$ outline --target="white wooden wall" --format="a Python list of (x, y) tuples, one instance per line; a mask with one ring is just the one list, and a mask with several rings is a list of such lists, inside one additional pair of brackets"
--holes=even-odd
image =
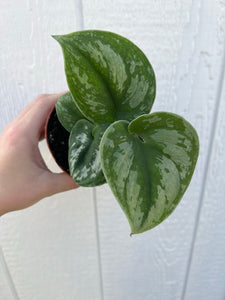
[[(0, 131), (39, 93), (59, 92), (67, 88), (63, 68), (63, 62), (60, 48), (50, 35), (67, 33), (83, 29), (96, 29), (109, 30), (124, 35), (142, 48), (154, 67), (157, 78), (157, 94), (153, 111), (164, 110), (181, 114), (195, 126), (199, 134), (201, 147), (197, 168), (190, 186), (176, 211), (163, 223), (151, 231), (130, 238), (128, 223), (107, 185), (95, 189), (82, 188), (42, 200), (38, 204), (23, 211), (10, 213), (0, 218), (0, 300), (73, 300), (225, 300), (225, 294), (225, 105), (225, 80), (224, 76), (225, 58), (225, 0), (63, 0), (0, 0)], [(55, 168), (44, 144), (41, 144), (42, 151), (51, 168)]]

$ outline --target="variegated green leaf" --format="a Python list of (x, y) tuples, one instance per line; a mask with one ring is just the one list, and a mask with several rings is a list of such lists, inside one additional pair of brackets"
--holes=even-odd
[(198, 137), (196, 132), (190, 124), (180, 116), (170, 113), (159, 112), (148, 115), (144, 115), (139, 117), (130, 123), (123, 121), (117, 121), (108, 128), (103, 136), (100, 146), (100, 151), (103, 171), (105, 175), (106, 179), (129, 221), (132, 233), (141, 233), (154, 227), (163, 221), (176, 207), (188, 186), (190, 182), (197, 160), (199, 149)]
[(102, 172), (101, 165), (99, 150), (99, 146), (101, 138), (105, 130), (108, 126), (108, 124), (102, 124), (96, 126), (86, 120), (82, 119), (77, 122), (74, 126), (71, 132), (69, 140), (69, 161), (70, 173), (76, 183), (81, 186), (96, 186), (105, 183), (105, 178)]
[(59, 97), (56, 103), (56, 110), (57, 116), (60, 122), (65, 129), (70, 132), (77, 121), (85, 118), (82, 114), (77, 107), (75, 102), (70, 92), (69, 92)]
[(116, 120), (128, 120), (130, 121), (138, 116), (149, 112), (154, 101), (156, 88), (154, 72), (147, 58), (139, 48), (127, 39), (114, 33), (102, 31), (89, 30), (58, 36), (53, 36), (60, 44), (63, 50), (66, 76), (70, 91), (80, 111), (91, 121), (95, 123), (113, 122)]

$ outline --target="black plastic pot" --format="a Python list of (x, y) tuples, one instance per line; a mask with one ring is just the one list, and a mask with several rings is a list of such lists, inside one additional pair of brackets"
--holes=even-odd
[(69, 133), (61, 124), (58, 119), (56, 112), (55, 106), (54, 106), (51, 111), (46, 121), (45, 132), (45, 137), (50, 151), (56, 162), (61, 169), (69, 174), (68, 153), (68, 147)]

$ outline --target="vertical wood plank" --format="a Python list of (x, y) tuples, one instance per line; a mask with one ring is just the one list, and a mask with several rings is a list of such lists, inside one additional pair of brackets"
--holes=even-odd
[(0, 71), (1, 81), (0, 97), (1, 101), (1, 118), (0, 132), (9, 121), (10, 121), (29, 103), (40, 93), (53, 93), (60, 92), (67, 89), (66, 79), (64, 73), (62, 52), (58, 43), (50, 36), (54, 34), (62, 34), (78, 30), (80, 29), (80, 11), (77, 11), (74, 0), (69, 0), (66, 5), (61, 1), (57, 0), (50, 3), (42, 0), (33, 1), (31, 0), (23, 0), (17, 4), (12, 0), (7, 1), (1, 1), (0, 19), (1, 35), (1, 43), (0, 47), (1, 51), (0, 59), (1, 67)]
[(185, 284), (190, 252), (192, 247), (194, 231), (200, 203), (201, 188), (203, 181), (203, 173), (206, 168), (207, 160), (207, 153), (210, 146), (210, 134), (214, 119), (217, 91), (219, 85), (221, 65), (223, 61), (223, 30), (220, 24), (224, 14), (224, 1), (165, 1), (151, 1), (143, 0), (139, 1), (99, 0), (83, 0), (84, 16), (84, 28), (100, 29), (113, 31), (128, 37), (140, 46), (150, 59), (156, 72), (157, 80), (157, 97), (152, 111), (165, 110), (180, 114), (190, 121), (196, 128), (199, 134), (201, 147), (198, 165), (190, 186), (176, 211), (163, 223), (156, 228), (146, 233), (130, 238), (128, 224), (108, 187), (104, 186), (97, 189), (98, 216), (99, 222), (104, 300), (117, 299), (154, 299), (177, 299), (181, 299)]
[(225, 242), (224, 238), (225, 226), (225, 205), (224, 201), (225, 189), (224, 181), (225, 151), (225, 124), (224, 120), (225, 110), (225, 88), (224, 65), (222, 72), (223, 86), (221, 86), (220, 102), (218, 106), (218, 112), (213, 135), (213, 141), (212, 151), (209, 160), (209, 165), (203, 193), (203, 203), (199, 220), (198, 229), (195, 240), (188, 278), (187, 285), (184, 296), (184, 299), (213, 299), (224, 300), (225, 292)]
[[(6, 261), (14, 282), (18, 295), (21, 300), (33, 299), (37, 300), (50, 299), (58, 300), (67, 299), (100, 299), (100, 290), (98, 256), (98, 252), (96, 240), (96, 224), (92, 189), (77, 189), (77, 190), (64, 193), (43, 200), (37, 204), (25, 210), (7, 214), (0, 218), (0, 244), (4, 252)], [(67, 89), (63, 66), (63, 58), (59, 45), (51, 38), (50, 34), (61, 34), (79, 30), (81, 16), (74, 0), (70, 0), (65, 3), (61, 1), (23, 0), (17, 2), (11, 0), (0, 2), (0, 26), (1, 30), (0, 41), (0, 80), (0, 99), (1, 109), (0, 132), (37, 94), (44, 93), (59, 92)], [(45, 144), (41, 144), (41, 148), (50, 168), (55, 168)]]

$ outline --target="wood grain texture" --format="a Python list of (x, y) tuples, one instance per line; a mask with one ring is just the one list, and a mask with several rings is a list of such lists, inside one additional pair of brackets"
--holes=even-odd
[[(50, 299), (54, 300), (75, 299), (100, 299), (100, 289), (98, 253), (96, 238), (96, 224), (92, 189), (79, 189), (42, 200), (40, 203), (23, 211), (11, 213), (0, 218), (0, 242), (20, 300), (28, 300), (33, 299), (37, 300)], [(11, 0), (0, 2), (0, 26), (1, 30), (0, 41), (0, 98), (1, 110), (0, 131), (10, 121), (37, 95), (41, 93), (57, 92), (67, 89), (63, 66), (63, 58), (59, 45), (51, 38), (51, 34), (62, 34), (80, 29), (80, 13), (77, 9), (74, 1), (70, 0), (65, 3), (61, 1), (34, 1), (24, 0), (17, 2)], [(52, 160), (46, 147), (42, 144), (42, 150), (52, 168)], [(9, 288), (5, 285), (5, 289)]]
[(0, 299), (9, 300), (18, 300), (18, 296), (13, 283), (12, 280), (11, 276), (9, 272), (1, 247), (0, 248)]
[(225, 294), (225, 242), (224, 238), (225, 228), (225, 204), (224, 200), (225, 190), (224, 180), (225, 176), (224, 170), (225, 162), (225, 124), (224, 120), (225, 110), (225, 88), (224, 65), (222, 65), (221, 72), (221, 89), (218, 90), (219, 101), (215, 117), (215, 127), (212, 133), (212, 152), (210, 153), (208, 169), (203, 192), (203, 203), (201, 210), (195, 242), (193, 246), (193, 251), (185, 296), (185, 300), (192, 299), (212, 299), (224, 300)]
[[(100, 296), (100, 288), (98, 262), (98, 252), (96, 238), (96, 228), (92, 190), (84, 188), (59, 194), (49, 198), (44, 199), (34, 206), (22, 211), (10, 213), (1, 217), (0, 224), (0, 243), (4, 252), (7, 263), (20, 299), (90, 299), (90, 295), (97, 300)], [(59, 171), (49, 154), (45, 143), (42, 143), (40, 147), (45, 160), (52, 171)]]
[[(83, 0), (83, 15), (81, 1), (70, 0), (65, 3), (61, 1), (22, 0), (17, 5), (14, 0), (0, 1), (0, 80), (0, 95), (1, 113), (0, 130), (17, 115), (19, 111), (39, 93), (55, 92), (67, 89), (63, 68), (61, 49), (49, 35), (70, 32), (84, 28), (93, 28), (113, 31), (128, 37), (144, 51), (150, 60), (156, 72), (157, 80), (157, 97), (152, 111), (165, 110), (181, 114), (195, 126), (200, 136), (201, 149), (196, 171), (190, 186), (176, 211), (163, 223), (153, 230), (130, 238), (128, 223), (107, 185), (97, 188), (95, 197), (91, 189), (81, 189), (61, 194), (47, 199), (28, 209), (3, 216), (0, 220), (0, 244), (4, 252), (6, 261), (20, 300), (41, 299), (55, 299), (154, 300), (206, 300), (223, 299), (225, 294), (224, 285), (225, 278), (224, 255), (225, 246), (223, 237), (225, 228), (224, 219), (224, 145), (225, 131), (223, 119), (225, 94), (221, 87), (224, 56), (224, 30), (225, 0), (182, 1), (126, 0)], [(0, 287), (5, 300), (12, 293), (5, 277), (0, 277)], [(52, 168), (52, 161), (44, 144), (41, 150)], [(1, 266), (0, 273), (6, 275), (6, 271)]]
[[(223, 9), (224, 1), (147, 1), (117, 1), (83, 0), (84, 27), (113, 31), (126, 36), (136, 43), (146, 54), (150, 60), (156, 72), (157, 82), (157, 94), (153, 111), (164, 110), (181, 114), (195, 126), (199, 134), (201, 147), (200, 156), (192, 182), (183, 199), (176, 210), (166, 221), (156, 228), (139, 236), (129, 237), (129, 226), (116, 201), (106, 185), (97, 189), (98, 216), (104, 300), (119, 299), (128, 300), (157, 299), (180, 299), (185, 295), (187, 282), (189, 277), (188, 266), (192, 252), (193, 240), (199, 214), (199, 207), (204, 203), (201, 198), (204, 181), (204, 172), (207, 171), (208, 155), (210, 148), (210, 133), (214, 125), (214, 119), (223, 60), (223, 29), (220, 24), (224, 13)], [(213, 299), (203, 294), (207, 297), (200, 299)]]
[(66, 79), (64, 74), (63, 61), (61, 50), (58, 43), (50, 36), (54, 34), (61, 34), (73, 31), (79, 30), (79, 12), (75, 8), (75, 2), (72, 0), (67, 1), (67, 6), (58, 0), (50, 3), (43, 1), (22, 0), (17, 6), (14, 0), (8, 1), (1, 1), (0, 6), (0, 12), (1, 16), (0, 21), (1, 34), (0, 39), (1, 43), (0, 48), (1, 52), (0, 59), (1, 68), (0, 72), (1, 84), (0, 94), (1, 104), (1, 118), (0, 132), (9, 121), (10, 121), (30, 102), (40, 93), (51, 93), (60, 92), (67, 89)]

